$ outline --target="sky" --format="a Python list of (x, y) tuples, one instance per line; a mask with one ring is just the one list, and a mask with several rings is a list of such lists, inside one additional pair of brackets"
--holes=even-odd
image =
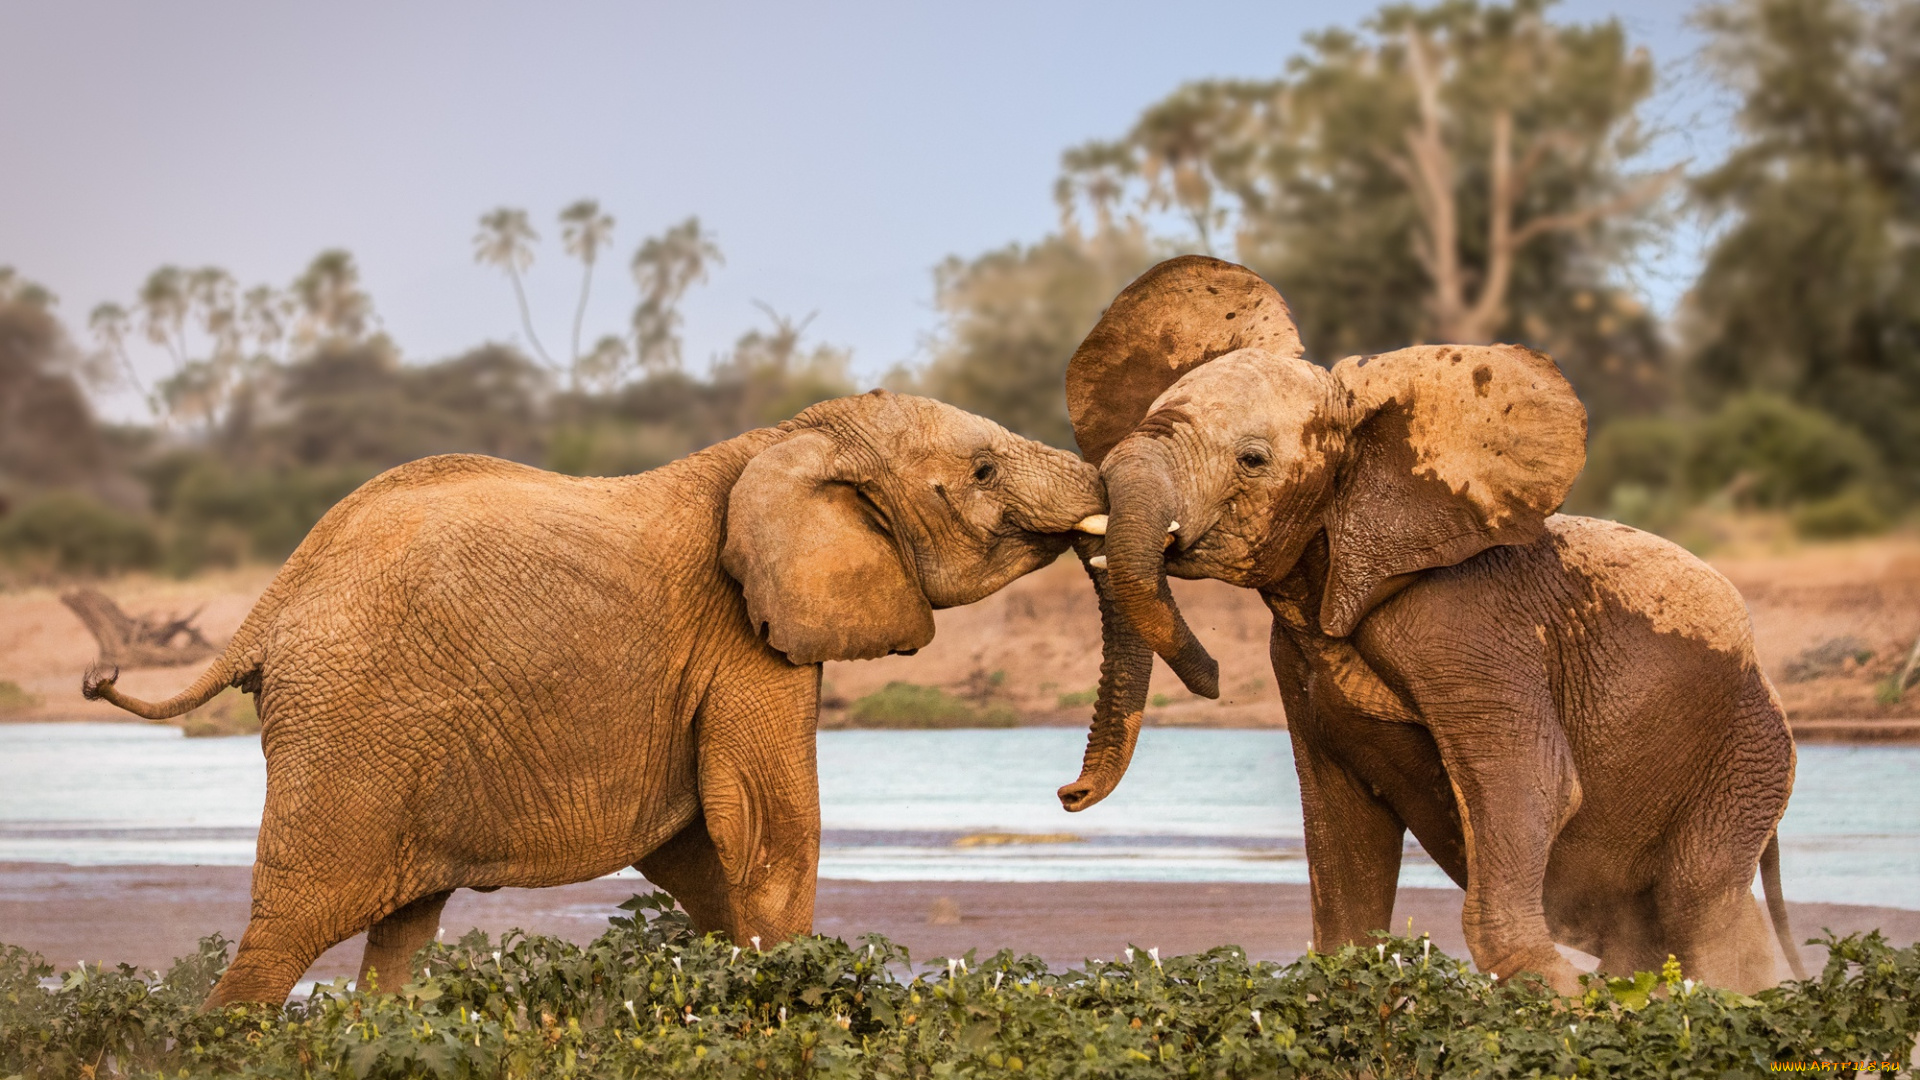
[[(1058, 222), (1050, 192), (1064, 148), (1123, 132), (1143, 108), (1191, 79), (1274, 76), (1310, 29), (1360, 23), (1376, 3), (895, 2), (891, 3), (287, 3), (4, 0), (0, 23), (0, 262), (51, 288), (78, 333), (95, 303), (129, 303), (142, 278), (159, 264), (221, 265), (245, 284), (287, 285), (320, 249), (343, 246), (355, 255), (383, 326), (411, 361), (441, 359), (485, 341), (523, 341), (509, 282), (472, 258), (477, 217), (502, 204), (527, 209), (544, 239), (527, 280), (536, 329), (552, 352), (565, 350), (580, 273), (560, 248), (556, 212), (575, 199), (594, 196), (618, 219), (613, 250), (600, 265), (585, 338), (622, 331), (635, 297), (625, 260), (641, 239), (693, 214), (717, 236), (726, 264), (685, 303), (687, 362), (697, 369), (764, 318), (756, 304), (811, 322), (808, 339), (852, 348), (855, 375), (870, 383), (895, 364), (916, 362), (937, 325), (932, 270), (942, 259), (1040, 239)], [(1665, 158), (1711, 159), (1727, 141), (1709, 89), (1683, 70), (1698, 44), (1678, 5), (1647, 0), (1570, 0), (1553, 9), (1556, 20), (1618, 18), (1668, 73), (1650, 116), (1670, 131), (1659, 147)], [(1670, 305), (1699, 261), (1699, 235), (1683, 231), (1636, 279), (1656, 309)], [(136, 397), (124, 391), (103, 401), (103, 412), (126, 420), (143, 414)], [(142, 356), (149, 380), (166, 372), (164, 356)]]

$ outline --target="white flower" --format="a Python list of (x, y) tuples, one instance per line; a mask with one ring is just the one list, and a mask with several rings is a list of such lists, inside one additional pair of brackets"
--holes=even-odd
[(1690, 994), (1694, 986), (1694, 981), (1690, 979), (1684, 979), (1682, 984), (1684, 992)]
[(757, 952), (761, 950), (761, 939), (758, 935), (750, 937), (750, 943)]
[(728, 963), (729, 966), (736, 960), (742, 951), (738, 946), (733, 946)]
[(677, 972), (681, 972), (683, 970), (682, 965), (682, 959), (678, 956), (674, 956), (671, 961)]
[(1127, 962), (1131, 964), (1134, 958), (1135, 952), (1133, 948), (1129, 946), (1124, 951)]
[(1004, 970), (995, 973), (993, 984), (993, 989), (997, 991), (1005, 974)]
[(787, 1009), (783, 1005), (778, 1012), (778, 1018), (780, 1023), (784, 1025), (787, 1019)]
[(495, 962), (499, 964), (501, 960), (501, 952), (498, 950), (494, 950), (491, 955)]
[(1255, 1024), (1257, 1029), (1263, 1033), (1264, 1029), (1262, 1021), (1262, 1011), (1254, 1008), (1251, 1012), (1252, 1019)]
[(1161, 967), (1157, 946), (1149, 949), (1149, 954), (1156, 968)]

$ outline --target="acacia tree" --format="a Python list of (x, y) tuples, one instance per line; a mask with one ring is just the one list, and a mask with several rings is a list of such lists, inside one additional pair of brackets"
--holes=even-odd
[(1190, 84), (1148, 109), (1124, 137), (1068, 152), (1060, 192), (1071, 204), (1154, 223), (1170, 214), (1192, 233), (1187, 243), (1206, 251), (1229, 235), (1236, 255), (1279, 286), (1294, 308), (1310, 351), (1326, 358), (1424, 341), (1524, 340), (1555, 352), (1596, 414), (1648, 407), (1660, 397), (1659, 348), (1651, 322), (1608, 277), (1641, 237), (1640, 218), (1677, 176), (1677, 170), (1635, 171), (1647, 141), (1636, 111), (1653, 87), (1653, 64), (1643, 51), (1631, 49), (1617, 21), (1573, 26), (1546, 19), (1547, 0), (1517, 0), (1510, 6), (1447, 0), (1431, 7), (1388, 6), (1354, 30), (1315, 32), (1278, 78), (1261, 81), (1214, 80)]

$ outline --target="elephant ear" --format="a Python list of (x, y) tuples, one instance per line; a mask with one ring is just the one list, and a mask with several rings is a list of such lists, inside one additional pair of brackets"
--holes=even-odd
[(1558, 508), (1584, 464), (1587, 413), (1549, 356), (1518, 346), (1489, 346), (1425, 346), (1339, 361), (1332, 373), (1347, 390), (1354, 423), (1348, 454), (1327, 514), (1330, 570), (1321, 609), (1323, 631), (1344, 638), (1371, 609), (1407, 581), (1403, 575), (1458, 563), (1494, 545), (1529, 543), (1543, 534), (1545, 518)]
[(1139, 425), (1156, 398), (1188, 371), (1227, 353), (1255, 347), (1283, 358), (1299, 357), (1304, 350), (1285, 301), (1273, 287), (1248, 268), (1209, 257), (1189, 255), (1167, 260), (1149, 270), (1119, 294), (1071, 358), (1066, 375), (1066, 399), (1074, 433), (1084, 459), (1097, 466), (1107, 453)]
[(832, 438), (817, 430), (803, 430), (762, 451), (749, 462), (730, 492), (722, 565), (742, 586), (751, 623), (770, 645), (798, 664), (874, 658), (924, 647), (935, 634), (931, 607), (882, 513), (838, 464)]

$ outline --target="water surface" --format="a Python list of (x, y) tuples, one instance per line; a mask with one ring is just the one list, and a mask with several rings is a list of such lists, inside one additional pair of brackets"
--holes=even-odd
[[(822, 876), (876, 880), (959, 880), (1306, 881), (1299, 796), (1289, 738), (1280, 731), (1147, 729), (1125, 782), (1103, 803), (1078, 815), (1060, 810), (1053, 790), (1077, 776), (1084, 735), (1070, 728), (822, 733), (819, 740), (823, 826)], [(256, 737), (186, 740), (172, 727), (111, 724), (0, 724), (0, 861), (46, 861), (79, 864), (178, 863), (249, 865), (264, 793), (264, 767)], [(1920, 908), (1920, 747), (1802, 746), (1796, 790), (1781, 829), (1784, 887), (1789, 899)], [(1445, 875), (1411, 843), (1400, 878), (1405, 885), (1447, 886)], [(1008, 842), (993, 834), (1073, 836), (1045, 843)]]

